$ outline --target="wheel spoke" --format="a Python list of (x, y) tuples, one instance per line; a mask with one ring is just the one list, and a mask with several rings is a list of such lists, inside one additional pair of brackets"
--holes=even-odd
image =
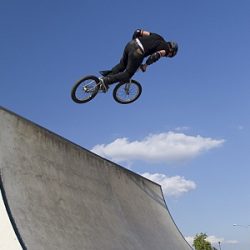
[(126, 83), (117, 85), (114, 96), (115, 100), (119, 102), (120, 103), (124, 103), (124, 104), (133, 102), (134, 101), (140, 96), (141, 92), (141, 87), (138, 83), (132, 82), (128, 83)]
[(84, 78), (76, 83), (76, 84), (73, 88), (71, 94), (72, 99), (76, 102), (79, 103), (83, 103), (88, 101), (94, 98), (98, 91), (97, 86), (97, 82), (95, 78), (96, 77), (86, 77)]

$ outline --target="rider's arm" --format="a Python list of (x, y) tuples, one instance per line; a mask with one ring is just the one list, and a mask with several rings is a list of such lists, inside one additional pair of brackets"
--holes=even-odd
[(154, 63), (160, 59), (162, 57), (166, 55), (166, 51), (165, 50), (162, 50), (158, 51), (149, 56), (147, 60), (146, 59), (146, 64), (149, 65), (153, 64)]
[(132, 39), (134, 39), (144, 36), (149, 36), (151, 33), (147, 31), (145, 31), (141, 29), (136, 29), (138, 30), (135, 30), (133, 34)]

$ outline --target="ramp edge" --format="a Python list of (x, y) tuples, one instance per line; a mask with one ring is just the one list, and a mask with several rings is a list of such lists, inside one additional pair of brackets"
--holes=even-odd
[(13, 216), (9, 205), (8, 202), (2, 178), (2, 175), (0, 171), (0, 190), (1, 192), (4, 205), (9, 219), (15, 234), (23, 250), (27, 250), (27, 248), (23, 240), (15, 222), (15, 220)]

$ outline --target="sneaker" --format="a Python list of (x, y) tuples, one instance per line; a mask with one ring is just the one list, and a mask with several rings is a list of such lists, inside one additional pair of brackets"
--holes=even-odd
[(99, 90), (103, 91), (105, 94), (107, 92), (109, 87), (108, 87), (107, 83), (106, 85), (103, 78), (98, 79), (100, 80), (99, 85), (100, 83), (99, 88)]

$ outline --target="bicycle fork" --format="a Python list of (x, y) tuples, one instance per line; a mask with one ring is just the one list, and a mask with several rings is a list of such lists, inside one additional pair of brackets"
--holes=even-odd
[(131, 78), (128, 83), (126, 83), (124, 88), (125, 90), (125, 92), (128, 96), (129, 94), (129, 92), (131, 84)]

